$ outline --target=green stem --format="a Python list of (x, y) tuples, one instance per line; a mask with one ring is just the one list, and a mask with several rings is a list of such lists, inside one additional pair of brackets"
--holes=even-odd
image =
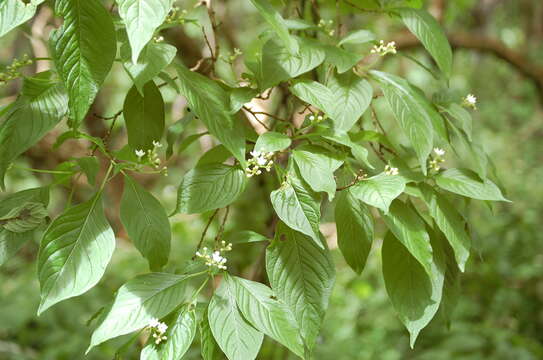
[(69, 171), (49, 170), (40, 169), (30, 168), (21, 167), (16, 165), (12, 165), (12, 168), (16, 168), (22, 170), (34, 172), (38, 173), (55, 174), (71, 174), (74, 172)]
[(100, 192), (102, 192), (105, 186), (109, 180), (110, 180), (109, 175), (111, 172), (113, 168), (114, 163), (115, 162), (111, 161), (109, 166), (107, 170), (103, 180), (100, 186), (99, 191)]
[(203, 289), (208, 282), (209, 281), (209, 277), (207, 277), (203, 283), (201, 285), (194, 293), (192, 296), (192, 300), (191, 301), (192, 303), (196, 302), (197, 298), (197, 297), (199, 294)]

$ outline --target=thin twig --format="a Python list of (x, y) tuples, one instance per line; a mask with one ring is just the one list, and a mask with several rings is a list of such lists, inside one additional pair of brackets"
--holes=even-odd
[(388, 163), (381, 152), (380, 152), (374, 147), (373, 143), (369, 142), (370, 146), (374, 152), (383, 163), (388, 164)]
[(266, 129), (269, 130), (271, 130), (270, 127), (260, 120), (255, 112), (254, 112), (249, 108), (245, 106), (243, 106), (243, 109), (251, 114), (256, 121)]
[[(211, 216), (208, 221), (201, 236), (200, 240), (197, 246), (196, 251), (198, 251), (200, 250), (203, 243), (208, 230), (213, 220), (218, 213), (220, 209), (216, 209)], [(196, 254), (192, 259), (194, 260), (196, 258)]]
[(228, 205), (226, 208), (226, 211), (219, 229), (215, 238), (215, 242), (218, 243), (222, 236), (224, 231), (225, 225), (229, 215), (230, 208)]
[(343, 0), (344, 2), (352, 7), (353, 7), (361, 11), (366, 12), (376, 13), (380, 13), (382, 12), (381, 10), (364, 8), (357, 5), (348, 0)]

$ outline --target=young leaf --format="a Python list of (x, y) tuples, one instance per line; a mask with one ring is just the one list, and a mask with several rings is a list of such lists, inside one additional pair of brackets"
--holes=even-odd
[(375, 35), (370, 31), (366, 30), (356, 30), (354, 31), (349, 33), (344, 37), (342, 38), (338, 44), (338, 46), (340, 46), (346, 44), (360, 44), (367, 43), (376, 39)]
[(329, 78), (328, 87), (333, 95), (332, 100), (333, 107), (329, 114), (333, 121), (335, 128), (341, 131), (349, 131), (367, 109), (373, 97), (373, 89), (369, 83), (355, 74), (351, 72), (343, 75), (334, 75)]
[(293, 229), (298, 231), (311, 237), (316, 244), (321, 247), (323, 246), (320, 237), (319, 223), (320, 219), (320, 197), (305, 185), (296, 173), (289, 173), (287, 181), (283, 183), (281, 187), (270, 194), (272, 205), (279, 218), (287, 225)]
[(436, 176), (436, 182), (438, 186), (445, 190), (464, 196), (480, 200), (499, 201), (510, 201), (504, 198), (499, 188), (494, 183), (487, 179), (481, 181), (476, 174), (469, 170), (465, 169), (459, 169), (453, 168), (445, 171)]
[(383, 173), (363, 180), (351, 187), (351, 193), (357, 198), (367, 204), (378, 208), (388, 214), (390, 203), (404, 191), (406, 182), (402, 176), (387, 175)]
[(284, 19), (274, 7), (266, 0), (250, 0), (253, 4), (258, 10), (261, 15), (269, 24), (274, 30), (283, 42), (285, 46), (291, 54), (296, 54), (299, 48), (298, 44), (295, 38), (291, 37), (288, 31), (287, 25)]
[(9, 110), (5, 119), (0, 125), (0, 187), (4, 189), (4, 177), (8, 167), (18, 156), (35, 144), (65, 116), (68, 110), (68, 101), (65, 93), (61, 85), (51, 79), (52, 72), (42, 72), (33, 77), (24, 79), (23, 90), (21, 95)]
[(391, 204), (389, 213), (383, 216), (383, 219), (388, 228), (407, 250), (422, 266), (426, 270), (428, 274), (432, 275), (432, 248), (430, 244), (430, 237), (425, 228), (425, 224), (417, 214), (413, 208), (398, 199)]
[(374, 236), (374, 230), (373, 219), (369, 210), (363, 202), (358, 199), (352, 194), (351, 189), (346, 189), (340, 193), (337, 200), (335, 210), (335, 218), (337, 230), (337, 235), (338, 245), (346, 261), (349, 265), (356, 273), (360, 274), (364, 268), (370, 251)]
[(427, 11), (410, 8), (401, 8), (398, 11), (402, 20), (406, 26), (421, 42), (426, 49), (433, 57), (446, 78), (450, 77), (452, 70), (452, 51), (447, 38), (442, 28), (439, 24)]
[(121, 18), (126, 27), (128, 37), (132, 51), (132, 61), (135, 65), (138, 60), (140, 53), (144, 47), (152, 38), (156, 29), (163, 23), (173, 4), (173, 0), (116, 0)]
[(264, 133), (259, 136), (254, 147), (255, 151), (266, 152), (274, 152), (281, 151), (287, 148), (291, 145), (291, 140), (288, 136), (284, 134), (270, 131)]
[(229, 360), (236, 360), (241, 359), (252, 360), (256, 358), (263, 340), (263, 335), (246, 321), (237, 307), (235, 290), (227, 279), (223, 279), (219, 287), (215, 292), (208, 307), (208, 320), (214, 338)]
[(329, 251), (326, 247), (319, 246), (302, 234), (287, 227), (284, 223), (279, 223), (276, 229), (276, 237), (272, 244), (267, 248), (266, 257), (266, 268), (272, 289), (276, 292), (278, 298), (286, 303), (294, 314), (306, 345), (310, 350), (314, 346), (328, 305), (335, 278), (335, 268)]
[(382, 264), (386, 290), (393, 305), (400, 318), (410, 333), (410, 345), (413, 347), (419, 332), (427, 325), (437, 312), (442, 296), (444, 277), (442, 254), (436, 246), (434, 257), (431, 261), (431, 270), (429, 275), (420, 264), (390, 231), (385, 238), (382, 250)]
[(43, 236), (40, 246), (38, 258), (38, 272), (41, 290), (41, 301), (38, 311), (38, 315), (53, 305), (63, 300), (83, 294), (94, 286), (102, 277), (113, 253), (115, 246), (115, 236), (104, 214), (101, 198), (101, 193), (97, 193), (90, 200), (68, 209), (53, 221)]
[(166, 211), (157, 199), (129, 176), (125, 176), (125, 185), (120, 207), (120, 217), (123, 224), (127, 231), (128, 235), (140, 252), (149, 262), (151, 270), (155, 271), (159, 270), (167, 263), (170, 251), (171, 233), (170, 225)]
[(272, 290), (265, 285), (260, 283), (236, 277), (228, 277), (224, 279), (230, 282), (230, 286), (234, 289), (237, 305), (244, 317), (250, 323), (257, 329), (285, 346), (294, 353), (303, 358), (304, 350), (304, 345), (295, 319), (291, 311), (286, 304), (276, 298)]
[(85, 116), (101, 85), (112, 67), (116, 54), (116, 35), (112, 19), (109, 13), (98, 0), (56, 0), (55, 5), (56, 13), (64, 19), (63, 25), (51, 35), (51, 46), (55, 65), (68, 93), (71, 119), (73, 128), (77, 128)]
[(209, 324), (208, 315), (208, 308), (206, 308), (201, 319), (199, 323), (200, 343), (201, 355), (203, 360), (220, 360), (225, 359), (219, 347), (214, 338)]
[(343, 164), (343, 160), (339, 159), (339, 157), (322, 148), (312, 145), (299, 147), (293, 151), (293, 157), (302, 177), (310, 186), (316, 192), (327, 192), (330, 201), (334, 198), (336, 190), (336, 183), (334, 177), (334, 172)]
[(33, 17), (38, 6), (46, 0), (32, 0), (26, 3), (20, 0), (5, 0), (0, 3), (0, 38), (16, 27), (24, 23)]
[(182, 302), (185, 289), (186, 281), (190, 276), (162, 273), (147, 273), (134, 278), (120, 287), (112, 304), (105, 314), (101, 317), (101, 322), (93, 333), (87, 353), (94, 347), (105, 341), (137, 330), (147, 326), (152, 319), (159, 319), (167, 315)]
[(241, 122), (237, 121), (230, 113), (230, 99), (229, 95), (218, 83), (190, 70), (181, 64), (177, 64), (176, 68), (180, 81), (182, 94), (186, 97), (191, 108), (198, 117), (203, 121), (210, 133), (219, 139), (222, 143), (244, 167), (246, 163), (245, 156), (245, 140), (244, 133)]
[(238, 167), (220, 164), (206, 164), (208, 165), (198, 166), (186, 174), (180, 184), (178, 190), (177, 204), (174, 213), (199, 213), (220, 208), (225, 207), (235, 201), (244, 190), (246, 185), (246, 176), (243, 170)]
[(153, 148), (153, 141), (160, 141), (163, 135), (165, 124), (165, 117), (164, 102), (160, 91), (154, 82), (151, 81), (144, 85), (143, 97), (138, 91), (135, 86), (130, 89), (126, 96), (123, 107), (123, 111), (128, 135), (128, 142), (131, 148), (135, 150), (147, 150)]

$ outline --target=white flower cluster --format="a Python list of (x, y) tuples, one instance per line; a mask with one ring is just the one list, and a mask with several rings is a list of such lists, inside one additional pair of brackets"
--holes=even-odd
[(167, 336), (163, 335), (165, 334), (168, 327), (165, 323), (161, 322), (158, 319), (154, 318), (150, 321), (149, 325), (149, 329), (150, 328), (152, 332), (152, 336), (155, 340), (155, 344), (159, 344), (163, 341), (167, 341)]
[(469, 94), (464, 98), (463, 103), (463, 105), (467, 107), (469, 107), (475, 110), (477, 109), (476, 105), (477, 101), (477, 99), (473, 94)]
[(386, 44), (385, 44), (383, 40), (380, 40), (379, 46), (375, 45), (371, 50), (371, 53), (376, 54), (380, 56), (384, 56), (388, 54), (396, 54), (397, 52), (396, 47), (396, 43), (393, 41)]
[(221, 247), (217, 250), (210, 252), (207, 247), (203, 247), (201, 252), (197, 251), (195, 255), (200, 258), (204, 260), (206, 266), (211, 267), (215, 267), (221, 270), (226, 270), (227, 268), (225, 264), (228, 260), (220, 253), (231, 251), (232, 249), (232, 243), (226, 244), (223, 240), (221, 243)]
[(440, 164), (444, 162), (445, 161), (443, 157), (445, 154), (445, 150), (438, 148), (434, 148), (433, 151), (435, 155), (429, 162), (429, 166), (430, 170), (438, 171), (441, 169)]
[(308, 117), (308, 119), (312, 122), (322, 122), (324, 120), (324, 116), (322, 115), (318, 115), (316, 116), (313, 114)]
[(253, 157), (248, 160), (248, 165), (245, 171), (247, 177), (251, 177), (255, 175), (260, 175), (262, 172), (262, 168), (269, 172), (273, 163), (272, 159), (274, 154), (273, 152), (263, 152), (254, 150), (249, 153)]
[(330, 20), (326, 21), (323, 19), (321, 19), (318, 24), (318, 26), (327, 32), (329, 36), (333, 36), (335, 34), (335, 30), (333, 28), (333, 20)]
[(386, 175), (394, 176), (399, 174), (399, 172), (398, 168), (394, 167), (389, 166), (391, 165), (386, 165), (384, 171)]
[[(153, 140), (152, 145), (153, 143), (153, 148), (147, 151), (140, 149), (134, 150), (139, 162), (142, 162), (143, 157), (147, 155), (147, 158), (150, 165), (157, 169), (161, 166), (161, 159), (159, 158), (158, 151), (159, 148), (162, 148), (163, 145), (158, 141)], [(164, 167), (163, 170), (165, 175), (167, 175), (167, 167)]]

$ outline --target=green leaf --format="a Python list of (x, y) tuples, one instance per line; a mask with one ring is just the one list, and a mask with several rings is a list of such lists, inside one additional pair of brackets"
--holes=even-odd
[(0, 226), (4, 228), (5, 230), (16, 233), (24, 233), (33, 230), (43, 223), (44, 220), (47, 215), (47, 211), (43, 203), (39, 202), (28, 202), (19, 205), (0, 218)]
[(343, 164), (343, 160), (337, 155), (330, 152), (323, 148), (312, 145), (300, 146), (293, 151), (293, 157), (302, 177), (310, 186), (315, 192), (327, 192), (330, 201), (334, 198), (336, 190), (336, 183), (334, 177), (334, 172)]
[(331, 99), (333, 107), (328, 114), (332, 118), (335, 128), (341, 131), (349, 131), (367, 109), (373, 97), (373, 89), (369, 83), (352, 72), (347, 74), (331, 76), (328, 81), (328, 87), (333, 95)]
[(353, 68), (363, 57), (361, 54), (357, 54), (332, 45), (321, 45), (321, 48), (325, 51), (326, 55), (326, 62), (331, 64), (335, 66), (339, 74), (342, 74)]
[(281, 223), (277, 225), (275, 241), (267, 248), (266, 257), (266, 268), (270, 283), (278, 298), (286, 303), (293, 312), (307, 347), (311, 350), (315, 344), (329, 301), (335, 278), (335, 269), (330, 253), (328, 249), (318, 245), (302, 234), (291, 229)]
[(128, 135), (128, 142), (131, 148), (135, 150), (139, 149), (144, 150), (148, 150), (153, 148), (153, 141), (160, 141), (164, 132), (165, 122), (165, 117), (164, 102), (160, 91), (154, 82), (151, 81), (144, 85), (144, 92), (142, 97), (134, 85), (126, 95), (123, 107), (123, 111)]
[(20, 0), (5, 0), (0, 3), (0, 38), (16, 27), (31, 19), (34, 15), (39, 4), (43, 3), (46, 0), (32, 0), (26, 3)]
[(337, 230), (337, 237), (338, 245), (346, 261), (349, 265), (356, 273), (360, 274), (364, 268), (370, 251), (374, 236), (374, 230), (373, 219), (371, 213), (364, 203), (358, 199), (352, 194), (351, 189), (347, 189), (339, 194), (335, 208), (335, 218)]
[(473, 121), (470, 112), (458, 104), (453, 103), (445, 107), (441, 107), (441, 109), (450, 115), (454, 119), (458, 122), (459, 127), (464, 131), (470, 141), (472, 141), (472, 125)]
[(14, 256), (28, 240), (32, 239), (34, 235), (33, 231), (22, 233), (16, 233), (12, 232), (0, 227), (0, 266), (1, 266)]
[(238, 307), (245, 319), (257, 329), (285, 346), (298, 356), (303, 357), (304, 351), (304, 346), (294, 315), (284, 302), (278, 300), (272, 290), (264, 284), (236, 277), (227, 276), (226, 279), (234, 290)]
[(147, 273), (133, 278), (120, 287), (114, 300), (107, 312), (102, 317), (99, 325), (93, 333), (87, 353), (95, 346), (107, 340), (136, 331), (147, 326), (152, 319), (159, 319), (167, 315), (182, 302), (185, 291), (186, 280), (191, 276), (162, 273)]
[(188, 306), (184, 306), (174, 314), (174, 321), (168, 324), (168, 328), (166, 332), (167, 340), (162, 345), (157, 345), (150, 343), (142, 350), (142, 354), (139, 360), (175, 360), (182, 359), (185, 353), (187, 352), (191, 345), (195, 336), (197, 328), (197, 323), (195, 311), (192, 309), (188, 309)]
[(250, 0), (253, 4), (258, 10), (261, 15), (269, 24), (277, 34), (291, 54), (297, 54), (299, 47), (297, 41), (289, 34), (286, 22), (276, 9), (266, 0)]
[(98, 0), (56, 0), (55, 5), (55, 12), (64, 19), (62, 26), (51, 35), (50, 43), (56, 68), (68, 92), (70, 113), (73, 128), (77, 128), (87, 113), (101, 85), (112, 67), (116, 54), (116, 36), (112, 18), (108, 12)]
[(81, 157), (76, 159), (77, 162), (82, 172), (86, 175), (88, 183), (94, 186), (97, 174), (100, 169), (100, 164), (98, 158), (94, 156), (90, 156), (86, 157)]
[(270, 196), (273, 207), (279, 218), (287, 225), (293, 229), (310, 236), (317, 245), (323, 247), (320, 237), (319, 223), (320, 219), (320, 196), (307, 187), (295, 173), (289, 173), (287, 180), (279, 189), (271, 192)]
[(426, 170), (427, 166), (426, 161), (433, 147), (434, 134), (432, 128), (443, 138), (447, 139), (447, 135), (443, 120), (439, 114), (431, 104), (420, 92), (415, 89), (405, 80), (399, 77), (379, 71), (372, 70), (370, 73), (377, 79), (380, 84), (384, 94), (398, 122), (410, 141), (417, 155), (424, 174), (426, 174)]
[(386, 290), (393, 305), (401, 320), (410, 333), (410, 345), (413, 347), (419, 332), (429, 323), (436, 313), (441, 301), (444, 278), (441, 252), (436, 246), (434, 257), (431, 262), (431, 271), (429, 275), (420, 264), (393, 235), (390, 231), (385, 238), (382, 250), (382, 264)]
[(341, 39), (337, 46), (340, 46), (346, 44), (363, 44), (369, 42), (370, 42), (376, 39), (375, 35), (370, 31), (366, 30), (356, 30), (349, 33)]
[(291, 145), (292, 141), (288, 136), (284, 134), (270, 131), (264, 133), (259, 136), (254, 147), (255, 151), (266, 152), (274, 152), (281, 151), (287, 149)]
[(225, 359), (219, 347), (214, 338), (209, 324), (208, 315), (208, 308), (206, 308), (201, 319), (199, 323), (200, 341), (201, 356), (203, 360), (220, 360)]
[(236, 360), (241, 359), (252, 360), (256, 358), (263, 340), (263, 335), (246, 321), (237, 307), (235, 290), (232, 286), (230, 281), (225, 278), (215, 292), (208, 307), (208, 320), (214, 338), (229, 360)]
[(126, 27), (129, 41), (132, 51), (132, 61), (135, 65), (138, 60), (140, 53), (145, 46), (152, 38), (156, 29), (163, 23), (173, 4), (173, 0), (114, 0), (117, 2), (119, 14)]
[(243, 231), (238, 231), (224, 234), (224, 239), (227, 243), (238, 244), (250, 243), (259, 242), (270, 241), (267, 237), (256, 232), (248, 230)]
[(293, 94), (305, 102), (314, 106), (327, 113), (331, 110), (333, 97), (332, 92), (324, 85), (318, 82), (304, 79), (297, 82), (290, 86), (289, 90)]
[(172, 62), (176, 55), (177, 49), (172, 45), (161, 43), (150, 42), (143, 50), (137, 63), (128, 62), (124, 63), (124, 67), (134, 83), (140, 94), (144, 96), (144, 85), (151, 81), (157, 76)]
[(234, 156), (241, 164), (243, 168), (246, 164), (245, 155), (245, 138), (242, 123), (235, 118), (230, 113), (230, 96), (218, 83), (200, 74), (191, 71), (179, 63), (176, 67), (180, 81), (182, 94), (186, 97), (191, 108), (194, 112), (204, 123), (211, 134), (218, 138), (221, 142)]
[(209, 164), (196, 167), (185, 175), (179, 186), (176, 209), (174, 213), (200, 213), (219, 208), (226, 207), (237, 199), (244, 190), (246, 185), (246, 176), (243, 170), (238, 167), (220, 164)]
[(423, 221), (417, 214), (413, 208), (398, 199), (391, 204), (389, 213), (383, 216), (383, 220), (388, 228), (407, 250), (422, 266), (426, 270), (428, 274), (432, 275), (432, 248), (430, 244), (430, 238)]
[(188, 113), (179, 120), (169, 126), (167, 130), (166, 140), (167, 142), (166, 156), (168, 160), (173, 154), (174, 150), (174, 145), (178, 142), (186, 127), (194, 118), (194, 114)]
[(403, 22), (406, 26), (421, 42), (434, 59), (447, 79), (451, 76), (452, 68), (452, 51), (447, 38), (442, 28), (435, 18), (426, 11), (410, 8), (402, 8), (397, 10)]
[(351, 140), (351, 138), (347, 132), (337, 130), (326, 127), (327, 128), (323, 128), (318, 130), (319, 135), (320, 135), (325, 139), (329, 140), (335, 143), (349, 147), (354, 158), (368, 167), (372, 169), (375, 167), (369, 162), (368, 157), (369, 154), (367, 149), (363, 146)]
[(351, 193), (357, 198), (367, 204), (378, 208), (388, 214), (390, 203), (399, 196), (404, 191), (406, 182), (402, 176), (387, 175), (383, 173), (376, 176), (363, 180), (351, 187)]
[(167, 263), (170, 251), (171, 233), (170, 225), (166, 211), (158, 200), (129, 176), (125, 176), (125, 185), (120, 207), (120, 217), (123, 224), (127, 231), (128, 235), (142, 255), (148, 260), (151, 270), (155, 271), (159, 270)]
[(464, 196), (479, 200), (500, 201), (510, 202), (505, 198), (504, 198), (499, 188), (494, 183), (487, 179), (483, 181), (472, 171), (465, 169), (460, 169), (452, 168), (441, 173), (435, 178), (438, 186), (445, 190)]
[(196, 167), (202, 166), (208, 164), (220, 164), (224, 162), (231, 157), (231, 153), (221, 144), (214, 147), (207, 151), (197, 162)]
[(100, 191), (88, 201), (68, 209), (53, 221), (43, 236), (40, 246), (38, 258), (38, 272), (41, 290), (41, 301), (38, 311), (38, 315), (53, 305), (63, 300), (83, 294), (96, 285), (103, 275), (115, 248), (115, 236), (104, 214)]
[(471, 244), (471, 240), (466, 230), (466, 223), (463, 217), (449, 201), (443, 196), (436, 192), (429, 186), (425, 184), (420, 184), (419, 186), (425, 202), (429, 210), (430, 214), (436, 223), (438, 227), (444, 234), (454, 251), (456, 261), (460, 270), (463, 272), (465, 268), (465, 264), (469, 257)]
[(44, 72), (24, 80), (22, 93), (9, 110), (4, 121), (0, 123), (0, 187), (4, 189), (4, 176), (9, 166), (17, 157), (35, 144), (61, 120), (67, 112), (67, 98), (60, 84), (52, 80), (50, 72)]

